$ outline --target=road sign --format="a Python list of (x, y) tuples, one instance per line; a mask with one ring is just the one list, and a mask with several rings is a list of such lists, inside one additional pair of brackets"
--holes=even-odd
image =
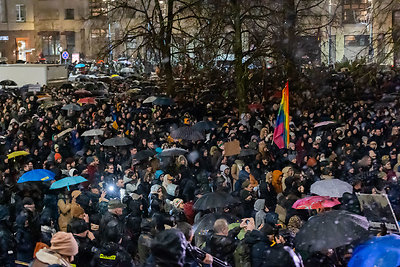
[(65, 59), (65, 60), (69, 58), (69, 53), (66, 51), (65, 50), (62, 54), (62, 58)]

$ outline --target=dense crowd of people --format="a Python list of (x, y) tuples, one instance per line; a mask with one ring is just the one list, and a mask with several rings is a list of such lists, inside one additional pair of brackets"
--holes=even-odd
[[(82, 110), (61, 110), (66, 104), (75, 104), (82, 97), (72, 85), (45, 89), (47, 100), (30, 93), (2, 94), (0, 103), (1, 165), (0, 194), (0, 266), (131, 266), (346, 266), (355, 245), (310, 252), (295, 249), (294, 238), (310, 217), (330, 209), (306, 210), (291, 208), (295, 202), (310, 194), (310, 186), (317, 181), (337, 178), (352, 185), (354, 193), (347, 193), (338, 200), (342, 203), (334, 208), (362, 215), (356, 192), (388, 195), (395, 214), (399, 214), (400, 140), (399, 101), (395, 99), (383, 105), (376, 105), (382, 95), (371, 93), (369, 99), (360, 96), (349, 101), (347, 94), (352, 92), (350, 74), (342, 73), (345, 78), (331, 81), (329, 92), (317, 98), (312, 90), (290, 93), (290, 141), (287, 149), (278, 149), (272, 139), (280, 99), (272, 97), (279, 88), (271, 88), (271, 94), (258, 97), (249, 112), (240, 114), (233, 100), (227, 99), (223, 102), (205, 97), (201, 102), (198, 95), (185, 96), (175, 103), (150, 104), (142, 102), (147, 96), (143, 84), (150, 82), (125, 79), (111, 80), (107, 97), (96, 97), (96, 103), (80, 105)], [(83, 176), (87, 182), (54, 190), (48, 188), (55, 181), (16, 183), (22, 174), (35, 169), (45, 169), (54, 172), (56, 181), (66, 177)], [(384, 87), (385, 93), (396, 93), (400, 85), (398, 76), (391, 73), (382, 76), (375, 86), (376, 93)], [(195, 203), (211, 194), (227, 194), (226, 205), (197, 209)], [(203, 138), (172, 138), (171, 132), (181, 130), (180, 126), (189, 128), (188, 135), (199, 132)], [(240, 149), (249, 153), (226, 153), (225, 144), (239, 141)], [(126, 145), (104, 145), (104, 141), (114, 137), (131, 141)], [(200, 229), (202, 220), (216, 214), (207, 229)], [(92, 129), (101, 129), (101, 135), (81, 136), (84, 132)], [(29, 155), (9, 158), (5, 155), (18, 151), (27, 151)], [(178, 151), (181, 147), (185, 152), (164, 156), (163, 151)], [(132, 86), (143, 89), (131, 94), (127, 92)], [(324, 121), (333, 121), (320, 127), (314, 127)]]

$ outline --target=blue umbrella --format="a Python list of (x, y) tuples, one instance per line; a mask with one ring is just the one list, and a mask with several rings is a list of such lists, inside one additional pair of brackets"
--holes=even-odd
[(78, 64), (74, 67), (77, 68), (81, 68), (85, 67), (85, 64), (84, 64), (80, 63), (82, 64)]
[(374, 237), (362, 244), (355, 248), (353, 255), (351, 259), (348, 264), (349, 267), (394, 267), (400, 266), (400, 236), (392, 234), (387, 236), (379, 237)]
[(50, 187), (50, 189), (57, 189), (67, 187), (69, 191), (69, 186), (81, 183), (86, 181), (88, 180), (81, 176), (70, 176), (72, 177), (67, 177), (59, 180), (53, 183)]
[(54, 180), (55, 174), (51, 171), (43, 169), (34, 169), (36, 170), (32, 170), (25, 173), (21, 176), (17, 183), (31, 182), (34, 181), (47, 181)]

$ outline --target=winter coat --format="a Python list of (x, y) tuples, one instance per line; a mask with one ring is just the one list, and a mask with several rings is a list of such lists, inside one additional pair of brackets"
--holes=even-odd
[(270, 242), (267, 236), (261, 232), (256, 230), (253, 230), (253, 231), (246, 233), (245, 237), (243, 241), (248, 246), (249, 254), (251, 261), (251, 266), (254, 267), (263, 267), (266, 260), (265, 257), (265, 253), (270, 245)]
[(210, 254), (218, 258), (231, 264), (234, 262), (233, 254), (238, 244), (236, 237), (240, 231), (240, 227), (237, 227), (229, 231), (228, 236), (224, 236), (216, 234), (212, 234), (206, 241), (206, 246), (204, 250)]
[(274, 170), (272, 176), (272, 184), (274, 188), (276, 193), (278, 194), (283, 192), (282, 183), (280, 177), (282, 174), (282, 172), (278, 170)]
[(0, 223), (0, 262), (1, 266), (8, 267), (14, 266), (15, 254), (16, 249), (15, 246), (16, 246), (14, 237), (12, 233), (9, 229), (5, 224), (5, 220)]
[(239, 173), (238, 179), (235, 184), (235, 191), (238, 192), (242, 189), (242, 186), (243, 182), (249, 179), (250, 179), (250, 174), (244, 170), (241, 170)]
[(65, 267), (71, 267), (73, 266), (69, 263), (64, 259), (63, 259), (61, 255), (49, 249), (40, 249), (36, 254), (36, 259), (31, 263), (30, 267), (40, 267), (55, 266), (60, 267), (58, 266)]
[(125, 249), (115, 243), (111, 242), (108, 242), (103, 244), (95, 254), (91, 262), (90, 266), (95, 267), (133, 267), (134, 265), (132, 259)]
[(59, 212), (59, 217), (58, 222), (60, 231), (62, 231), (66, 232), (67, 230), (67, 226), (71, 219), (72, 219), (71, 210), (71, 203), (69, 200), (63, 199), (59, 199), (57, 204)]
[(72, 263), (76, 265), (78, 267), (82, 266), (85, 267), (90, 266), (90, 263), (94, 253), (93, 251), (95, 250), (94, 244), (89, 238), (85, 237), (75, 236), (74, 234), (74, 237), (78, 245), (78, 252), (79, 253), (74, 256), (74, 260)]
[(277, 244), (275, 245), (267, 248), (267, 249), (263, 255), (263, 257), (265, 260), (261, 266), (266, 267), (303, 267), (303, 263), (301, 257), (297, 254), (289, 247), (282, 244)]

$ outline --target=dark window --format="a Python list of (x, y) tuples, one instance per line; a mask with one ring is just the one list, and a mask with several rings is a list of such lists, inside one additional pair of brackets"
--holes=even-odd
[(26, 12), (25, 5), (23, 4), (17, 4), (16, 7), (16, 21), (19, 22), (25, 22), (26, 20)]
[(369, 35), (346, 35), (345, 38), (345, 46), (365, 46), (369, 45)]
[(66, 32), (66, 40), (67, 50), (70, 54), (71, 53), (75, 52), (75, 32), (71, 31), (67, 31), (69, 32)]
[(47, 35), (42, 35), (42, 47), (44, 56), (54, 55), (58, 55), (58, 50), (57, 50), (60, 45), (60, 41), (59, 34), (54, 34), (50, 35), (46, 34)]
[(74, 9), (65, 9), (65, 20), (74, 20)]

